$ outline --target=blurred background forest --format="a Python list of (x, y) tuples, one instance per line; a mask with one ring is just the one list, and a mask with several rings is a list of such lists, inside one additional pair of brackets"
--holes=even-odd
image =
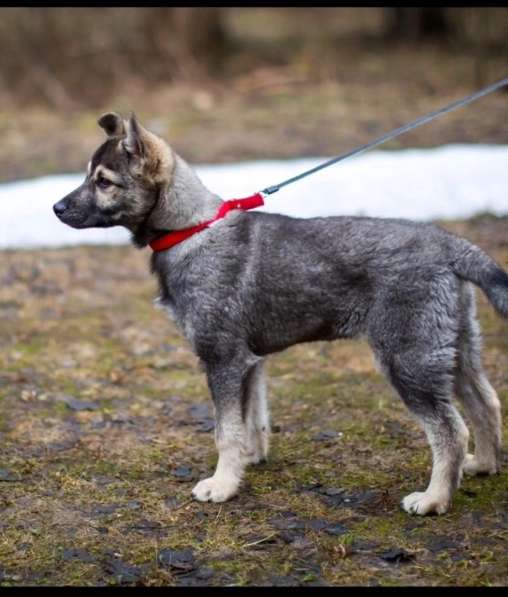
[[(134, 8), (15, 8), (0, 9), (0, 135), (0, 181), (57, 172), (82, 171), (89, 152), (96, 146), (99, 134), (95, 121), (103, 110), (134, 111), (188, 159), (199, 162), (224, 162), (244, 159), (328, 155), (344, 150), (507, 74), (508, 70), (508, 8)], [(436, 145), (452, 142), (505, 142), (508, 125), (504, 116), (506, 95), (501, 93), (482, 100), (484, 104), (467, 108), (391, 143), (387, 148)]]

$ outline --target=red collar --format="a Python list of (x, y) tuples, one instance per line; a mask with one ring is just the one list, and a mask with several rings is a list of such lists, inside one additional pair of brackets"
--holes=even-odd
[(156, 239), (149, 244), (154, 252), (158, 252), (166, 250), (183, 241), (195, 234), (210, 226), (217, 221), (225, 217), (228, 212), (235, 209), (246, 210), (252, 209), (264, 205), (263, 197), (261, 193), (258, 193), (242, 199), (235, 199), (223, 202), (217, 214), (213, 219), (188, 228), (170, 232), (163, 236)]

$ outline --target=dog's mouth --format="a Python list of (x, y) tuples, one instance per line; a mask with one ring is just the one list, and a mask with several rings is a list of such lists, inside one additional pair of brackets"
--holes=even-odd
[(95, 227), (110, 227), (115, 224), (108, 218), (99, 212), (95, 211), (84, 213), (83, 212), (69, 207), (64, 200), (62, 200), (53, 205), (53, 211), (60, 221), (67, 225), (76, 229), (81, 229)]

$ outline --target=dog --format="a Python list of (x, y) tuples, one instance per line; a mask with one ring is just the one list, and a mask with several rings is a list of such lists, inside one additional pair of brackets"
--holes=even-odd
[[(237, 494), (246, 465), (266, 460), (269, 446), (269, 414), (266, 398), (264, 363), (266, 356), (303, 342), (365, 337), (373, 350), (377, 363), (410, 411), (422, 425), (432, 450), (433, 464), (429, 487), (404, 497), (401, 505), (410, 514), (446, 513), (463, 474), (493, 474), (499, 472), (501, 449), (501, 405), (481, 365), (481, 334), (476, 315), (474, 284), (480, 287), (501, 316), (508, 318), (508, 276), (490, 256), (468, 241), (430, 223), (365, 217), (320, 217), (305, 219), (233, 209), (225, 217), (167, 250), (153, 252), (151, 266), (160, 286), (159, 302), (173, 318), (203, 364), (215, 409), (218, 461), (214, 475), (197, 483), (191, 494), (198, 501), (224, 502)], [(108, 138), (93, 154), (84, 183), (54, 205), (54, 212), (63, 223), (76, 228), (124, 226), (131, 232), (134, 245), (141, 248), (169, 232), (185, 229), (213, 219), (223, 202), (220, 197), (208, 190), (190, 167), (165, 141), (142, 126), (133, 114), (127, 120), (115, 113), (106, 113), (98, 121)], [(455, 393), (474, 429), (475, 454), (467, 453), (469, 431), (451, 399)]]

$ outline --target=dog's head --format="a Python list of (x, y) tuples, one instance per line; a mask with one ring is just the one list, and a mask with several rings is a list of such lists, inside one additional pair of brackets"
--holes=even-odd
[(161, 190), (169, 185), (174, 163), (173, 153), (167, 144), (161, 139), (141, 126), (133, 114), (127, 121), (115, 113), (105, 113), (97, 122), (104, 129), (109, 139), (96, 150), (89, 163), (86, 178), (80, 186), (55, 204), (52, 209), (61, 221), (75, 228), (106, 227), (121, 225), (133, 231), (138, 228), (154, 208)]

